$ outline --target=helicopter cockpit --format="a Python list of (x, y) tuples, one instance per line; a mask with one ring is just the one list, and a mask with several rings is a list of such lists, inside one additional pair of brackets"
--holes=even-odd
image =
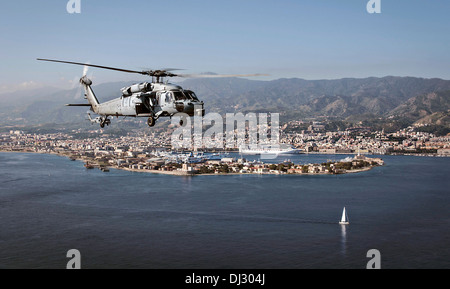
[(173, 91), (169, 91), (165, 94), (166, 100), (166, 102), (170, 101), (170, 99), (174, 99), (176, 101), (181, 101), (188, 100), (199, 101), (197, 97), (193, 91), (187, 90), (171, 90)]
[(184, 93), (188, 98), (189, 99), (196, 101), (200, 101), (199, 100), (194, 92), (190, 90), (184, 90)]
[(170, 91), (165, 95), (170, 94), (170, 96), (174, 95), (173, 96), (176, 101), (185, 100), (186, 100), (186, 96), (184, 95), (182, 91)]

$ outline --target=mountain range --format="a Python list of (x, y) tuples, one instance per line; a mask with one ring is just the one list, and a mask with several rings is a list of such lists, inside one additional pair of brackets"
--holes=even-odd
[[(278, 112), (287, 119), (295, 119), (329, 117), (343, 120), (373, 118), (401, 118), (410, 123), (418, 122), (435, 124), (450, 127), (449, 119), (450, 101), (450, 81), (436, 78), (430, 79), (411, 77), (401, 77), (388, 76), (379, 78), (375, 77), (365, 78), (348, 78), (332, 80), (306, 80), (297, 78), (262, 81), (234, 78), (215, 78), (189, 79), (179, 83), (183, 88), (193, 90), (200, 99), (204, 101), (207, 112), (217, 112), (222, 114), (228, 112)], [(36, 90), (0, 94), (0, 125), (5, 126), (26, 126), (47, 123), (61, 124), (80, 123), (86, 118), (86, 108), (65, 107), (64, 103), (83, 103), (81, 88), (61, 90), (49, 87)], [(92, 86), (100, 102), (119, 97), (121, 88), (134, 82), (113, 82)]]

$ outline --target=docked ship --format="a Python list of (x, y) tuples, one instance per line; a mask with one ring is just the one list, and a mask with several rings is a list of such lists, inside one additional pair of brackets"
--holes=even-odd
[(250, 145), (240, 146), (239, 149), (239, 153), (242, 154), (256, 155), (257, 154), (268, 154), (272, 155), (287, 154), (294, 154), (298, 153), (298, 150), (293, 147), (293, 146), (285, 144), (281, 144), (279, 145)]
[(168, 162), (183, 163), (202, 163), (206, 161), (207, 160), (206, 156), (204, 156), (203, 152), (199, 152), (194, 154), (193, 152), (185, 153), (174, 153), (172, 152), (165, 155), (164, 154), (164, 158), (166, 158)]

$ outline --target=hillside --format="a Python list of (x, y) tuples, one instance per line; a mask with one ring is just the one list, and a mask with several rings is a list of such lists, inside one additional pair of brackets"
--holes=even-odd
[(408, 77), (391, 77), (373, 78), (359, 79), (317, 80), (289, 79), (282, 79), (271, 81), (254, 81), (238, 79), (196, 79), (188, 80), (183, 83), (184, 87), (188, 87), (195, 91), (199, 97), (206, 100), (212, 109), (219, 112), (232, 110), (249, 111), (259, 111), (264, 110), (275, 111), (279, 110), (286, 111), (296, 111), (301, 115), (314, 117), (320, 115), (325, 115), (337, 117), (347, 117), (357, 114), (372, 114), (381, 116), (388, 115), (390, 111), (394, 109), (409, 99), (418, 95), (437, 91), (450, 90), (450, 81), (439, 79), (428, 79)]
[[(450, 104), (450, 80), (387, 76), (382, 78), (371, 77), (359, 79), (351, 78), (328, 80), (281, 79), (270, 81), (259, 81), (235, 78), (211, 79), (189, 79), (180, 83), (184, 88), (194, 90), (198, 97), (205, 102), (206, 111), (223, 113), (230, 112), (279, 112), (283, 116), (291, 118), (302, 118), (331, 117), (339, 119), (362, 119), (366, 117), (377, 118), (393, 117), (405, 119), (407, 122), (426, 121), (436, 124), (448, 126)], [(63, 106), (67, 103), (81, 103), (85, 101), (79, 88), (59, 91), (49, 88), (36, 91), (29, 91), (4, 95), (0, 95), (0, 125), (5, 126), (46, 124), (77, 124), (85, 122), (86, 108), (76, 108)], [(120, 96), (120, 89), (131, 82), (115, 82), (97, 85), (93, 88), (100, 102)]]
[(443, 114), (448, 113), (450, 106), (450, 91), (438, 91), (419, 95), (411, 98), (393, 110), (390, 114), (396, 116), (404, 117), (413, 120), (419, 120), (427, 117), (434, 114)]

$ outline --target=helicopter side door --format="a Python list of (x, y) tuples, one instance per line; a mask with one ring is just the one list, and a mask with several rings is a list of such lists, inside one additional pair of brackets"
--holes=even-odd
[(160, 104), (161, 110), (162, 110), (168, 114), (172, 115), (172, 114), (176, 113), (174, 101), (174, 97), (172, 92), (168, 91), (169, 92), (158, 92), (159, 106)]

